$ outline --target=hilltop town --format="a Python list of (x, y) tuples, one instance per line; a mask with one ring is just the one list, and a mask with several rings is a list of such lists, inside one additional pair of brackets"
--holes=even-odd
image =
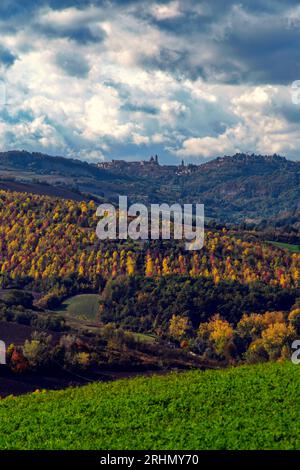
[(182, 175), (186, 175), (191, 174), (196, 171), (199, 166), (192, 164), (185, 164), (183, 159), (180, 165), (162, 165), (159, 163), (159, 159), (158, 155), (154, 155), (149, 158), (149, 160), (131, 161), (120, 160), (112, 159), (111, 161), (101, 162), (97, 164), (97, 167), (102, 169), (119, 172), (121, 170), (125, 172), (125, 173), (129, 172), (130, 174), (135, 173), (146, 175), (148, 174), (154, 176), (162, 176), (163, 174)]

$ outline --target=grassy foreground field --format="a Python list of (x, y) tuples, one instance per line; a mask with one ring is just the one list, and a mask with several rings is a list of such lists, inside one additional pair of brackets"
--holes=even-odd
[(105, 384), (94, 384), (81, 388), (56, 392), (38, 393), (17, 398), (9, 397), (0, 402), (0, 449), (144, 449), (149, 450), (162, 449), (300, 449), (300, 367), (286, 363), (282, 364), (266, 364), (234, 368), (223, 371), (189, 372), (158, 377), (129, 379)]

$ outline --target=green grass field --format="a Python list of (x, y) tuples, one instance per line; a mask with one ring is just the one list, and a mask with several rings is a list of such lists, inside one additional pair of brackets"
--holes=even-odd
[(267, 241), (268, 244), (271, 244), (275, 246), (276, 247), (280, 248), (285, 249), (293, 253), (299, 253), (300, 251), (300, 246), (298, 245), (285, 243), (273, 241)]
[(82, 388), (53, 392), (38, 393), (17, 398), (9, 397), (0, 402), (0, 449), (90, 449), (109, 450), (118, 449), (127, 450), (140, 449), (153, 450), (160, 449), (164, 450), (239, 449), (300, 449), (300, 367), (286, 362), (285, 364), (263, 364), (256, 366), (244, 366), (221, 371), (191, 372), (146, 378), (127, 379), (110, 383), (92, 384)]
[(98, 312), (99, 302), (99, 296), (96, 294), (83, 294), (81, 295), (77, 295), (66, 300), (57, 310), (57, 312), (62, 314), (67, 315), (75, 319), (82, 320), (86, 320), (95, 321)]
[(134, 335), (135, 339), (139, 340), (140, 342), (151, 343), (155, 343), (156, 339), (154, 335), (151, 334), (135, 333), (130, 332)]

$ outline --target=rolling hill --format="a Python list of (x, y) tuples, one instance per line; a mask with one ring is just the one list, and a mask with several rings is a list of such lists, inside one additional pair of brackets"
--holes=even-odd
[(26, 171), (34, 173), (38, 175), (46, 174), (51, 175), (55, 174), (64, 176), (80, 178), (81, 177), (91, 177), (97, 179), (97, 178), (105, 180), (116, 179), (113, 175), (87, 163), (79, 160), (55, 156), (51, 156), (39, 153), (32, 153), (24, 151), (9, 151), (0, 153), (0, 169), (8, 169), (18, 171)]
[(291, 363), (271, 363), (252, 366), (245, 366), (219, 371), (177, 373), (159, 377), (127, 379), (110, 383), (96, 383), (80, 388), (75, 388), (57, 392), (40, 392), (20, 397), (9, 397), (0, 401), (0, 449), (81, 449), (102, 450), (125, 449), (180, 450), (227, 449), (300, 449), (298, 417), (300, 381), (299, 368)]
[(300, 209), (300, 162), (290, 161), (278, 155), (267, 156), (239, 154), (217, 158), (201, 165), (164, 166), (153, 162), (117, 162), (95, 165), (77, 160), (20, 151), (0, 152), (0, 176), (13, 178), (18, 181), (38, 179), (39, 181), (62, 186), (67, 190), (74, 188), (80, 192), (102, 197), (115, 202), (120, 194), (127, 195), (131, 202), (158, 203), (205, 203), (206, 216), (224, 222), (239, 222), (243, 221), (259, 223), (265, 220), (289, 219), (294, 213), (298, 214)]

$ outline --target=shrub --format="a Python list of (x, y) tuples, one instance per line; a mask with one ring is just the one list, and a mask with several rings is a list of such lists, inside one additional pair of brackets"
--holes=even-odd
[(300, 308), (298, 308), (291, 311), (288, 317), (290, 324), (295, 330), (298, 336), (299, 334), (300, 336)]
[(52, 337), (48, 336), (44, 333), (33, 332), (31, 341), (26, 340), (23, 349), (23, 355), (27, 360), (30, 368), (35, 369), (41, 368), (49, 365), (51, 361), (51, 345)]
[(34, 298), (30, 293), (22, 291), (16, 290), (11, 290), (2, 294), (1, 298), (4, 301), (6, 305), (11, 306), (15, 306), (20, 305), (26, 308), (31, 308), (33, 303)]

